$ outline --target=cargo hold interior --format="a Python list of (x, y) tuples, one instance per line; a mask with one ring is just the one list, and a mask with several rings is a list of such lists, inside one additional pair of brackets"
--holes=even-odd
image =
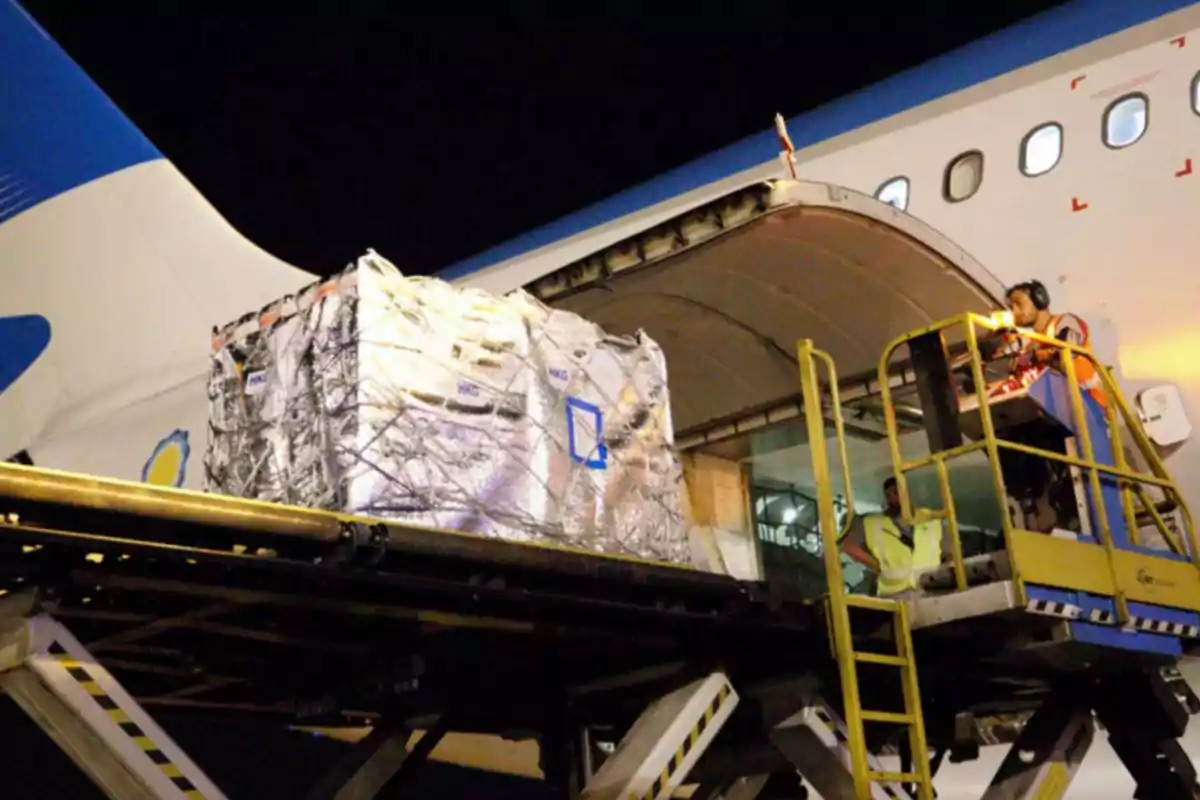
[[(880, 509), (883, 480), (891, 474), (890, 453), (877, 394), (868, 389), (846, 390), (875, 378), (880, 357), (895, 337), (967, 311), (989, 314), (1000, 309), (1001, 284), (970, 256), (919, 221), (861, 194), (823, 184), (780, 181), (750, 186), (568, 266), (526, 287), (542, 300), (580, 315), (619, 335), (644, 329), (666, 352), (675, 440), (683, 456), (694, 523), (712, 528), (726, 567), (738, 577), (770, 577), (777, 569), (802, 576), (806, 591), (823, 592), (812, 464), (798, 392), (797, 340), (809, 338), (836, 361), (846, 413), (847, 448), (857, 512)], [(918, 415), (904, 420), (904, 389), (895, 393), (904, 453), (914, 456), (929, 452)], [(968, 497), (977, 481), (988, 481), (983, 459), (955, 465), (951, 486)], [(984, 532), (998, 527), (999, 509), (978, 509), (963, 522)], [(913, 485), (914, 501), (936, 488), (931, 471), (926, 484), (919, 475)], [(869, 580), (853, 562), (848, 562), (848, 580)], [(835, 493), (846, 496), (842, 481), (835, 476)], [(831, 453), (834, 476), (841, 468)], [(892, 366), (906, 358), (901, 349)]]

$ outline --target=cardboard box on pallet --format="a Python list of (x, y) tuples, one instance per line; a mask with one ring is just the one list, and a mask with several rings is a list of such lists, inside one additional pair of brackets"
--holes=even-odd
[(659, 347), (645, 335), (614, 337), (574, 314), (548, 308), (522, 291), (503, 297), (453, 287), (436, 279), (406, 278), (373, 251), (336, 276), (214, 331), (209, 391), (210, 434), (205, 463), (208, 491), (341, 511), (500, 538), (552, 544), (676, 563), (689, 563), (689, 546), (681, 506), (681, 469), (673, 447), (665, 362)]

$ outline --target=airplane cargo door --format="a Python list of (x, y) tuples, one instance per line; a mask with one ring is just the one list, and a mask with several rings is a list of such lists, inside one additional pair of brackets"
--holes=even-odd
[[(813, 594), (824, 591), (811, 500), (815, 496), (798, 392), (796, 341), (808, 337), (834, 357), (844, 386), (863, 378), (861, 390), (843, 392), (857, 512), (878, 508), (891, 463), (881, 412), (869, 387), (884, 349), (899, 335), (966, 311), (991, 313), (1001, 308), (1002, 285), (970, 256), (927, 225), (883, 202), (842, 188), (810, 182), (774, 181), (755, 185), (726, 196), (557, 271), (526, 287), (543, 301), (577, 313), (615, 334), (644, 330), (660, 344), (666, 356), (674, 431), (688, 470), (705, 474), (689, 477), (689, 486), (745, 484), (738, 498), (725, 491), (706, 508), (695, 508), (698, 523), (757, 539), (764, 569), (797, 576)], [(972, 474), (987, 481), (985, 468), (966, 465), (953, 477), (956, 491), (971, 492)], [(919, 419), (900, 420), (918, 450), (925, 442)], [(982, 531), (995, 523), (998, 509), (966, 522)], [(868, 579), (855, 564), (848, 579), (859, 582)]]

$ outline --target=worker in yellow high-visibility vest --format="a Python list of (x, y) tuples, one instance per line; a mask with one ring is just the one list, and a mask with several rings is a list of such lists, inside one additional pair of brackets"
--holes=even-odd
[(888, 478), (883, 485), (885, 504), (884, 513), (865, 515), (859, 518), (843, 540), (842, 551), (862, 564), (877, 575), (877, 596), (903, 600), (918, 594), (919, 571), (936, 567), (946, 559), (949, 548), (944, 546), (945, 527), (940, 519), (927, 509), (917, 509), (914, 513), (914, 524), (910, 526), (903, 521), (899, 494), (895, 478)]

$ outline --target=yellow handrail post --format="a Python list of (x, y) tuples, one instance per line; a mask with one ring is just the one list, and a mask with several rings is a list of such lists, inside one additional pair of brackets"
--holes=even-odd
[[(851, 473), (846, 445), (844, 418), (840, 401), (834, 393), (832, 400), (832, 412), (835, 430), (835, 436), (838, 447), (847, 511), (846, 518), (841, 528), (839, 538), (846, 535), (852, 526), (855, 518), (855, 505)], [(831, 387), (831, 392), (836, 392), (836, 388), (839, 384), (836, 366), (832, 358), (823, 351), (812, 349), (810, 354), (824, 363), (828, 376), (827, 385)]]
[(1164, 537), (1178, 552), (1183, 553), (1186, 549), (1178, 542), (1159, 512), (1144, 486), (1138, 485), (1135, 490), (1146, 511), (1150, 514), (1157, 529)]
[[(913, 650), (907, 604), (898, 602), (895, 637), (900, 649), (900, 657), (915, 666), (904, 670), (902, 678), (906, 709), (916, 709), (915, 714), (919, 717), (921, 713), (921, 698), (919, 684), (915, 667), (916, 655)], [(917, 779), (917, 800), (934, 800), (931, 765), (928, 756), (928, 747), (923, 719), (918, 722), (914, 722), (909, 731), (909, 737), (913, 768)]]
[[(835, 519), (833, 511), (833, 493), (830, 485), (824, 419), (821, 406), (820, 389), (816, 374), (813, 341), (805, 338), (798, 346), (801, 389), (816, 488), (820, 532), (823, 548), (823, 557), (827, 578), (832, 623), (846, 725), (850, 732), (862, 731), (861, 705), (854, 660), (843, 655), (854, 651)], [(856, 797), (870, 798), (869, 765), (863, 736), (850, 735), (848, 743)]]
[(1098, 370), (1107, 395), (1115, 401), (1128, 428), (1153, 475), (1161, 481), (1155, 482), (1142, 479), (1137, 482), (1143, 491), (1146, 484), (1160, 485), (1167, 497), (1176, 503), (1180, 511), (1191, 562), (1200, 570), (1200, 548), (1190, 508), (1178, 488), (1170, 478), (1163, 463), (1154, 446), (1149, 440), (1137, 417), (1130, 408), (1120, 388), (1110, 370), (1102, 368)]
[[(1109, 404), (1104, 410), (1106, 425), (1108, 426), (1110, 445), (1113, 451), (1114, 465), (1119, 470), (1123, 472), (1129, 471), (1120, 434), (1120, 421), (1113, 406)], [(1117, 478), (1117, 484), (1119, 488), (1122, 511), (1131, 543), (1136, 545), (1140, 544), (1140, 536), (1138, 530), (1132, 495), (1133, 486), (1130, 481), (1123, 478)], [(1104, 369), (1101, 365), (1097, 364), (1097, 369)]]
[(944, 457), (936, 457), (935, 461), (941, 495), (941, 500), (945, 516), (943, 522), (947, 527), (950, 537), (956, 588), (964, 591), (967, 587), (962, 551), (962, 545), (959, 535), (956, 509), (949, 481), (948, 472)]
[(1100, 472), (1097, 468), (1085, 406), (1072, 352), (1061, 352), (1059, 360), (1067, 381), (1072, 416), (1076, 425), (1076, 431), (1083, 453), (1083, 460), (1090, 466), (1086, 469), (1091, 493), (1091, 503), (1100, 533), (1101, 542), (1106, 554), (1110, 577), (1117, 590), (1115, 598), (1118, 622), (1124, 626), (1129, 620), (1129, 613), (1125, 593), (1121, 590), (1116, 571), (1114, 545), (1108, 519), (1107, 509), (1103, 499)]
[[(1008, 495), (1000, 465), (999, 450), (994, 423), (992, 416), (978, 340), (975, 315), (967, 315), (964, 320), (965, 336), (970, 358), (971, 372), (978, 398), (981, 428), (996, 498), (1001, 505), (1001, 521), (1006, 550), (1010, 553), (1014, 552), (1014, 526), (1008, 511), (1006, 499)], [(1017, 602), (1023, 606), (1027, 601), (1024, 583), (1015, 559), (1011, 559), (1012, 579)]]
[(878, 361), (877, 374), (880, 390), (880, 398), (893, 468), (893, 476), (896, 482), (901, 505), (901, 512), (907, 518), (911, 518), (911, 503), (908, 496), (905, 473), (902, 465), (903, 459), (899, 444), (898, 428), (892, 399), (889, 372), (890, 359), (895, 350), (904, 340), (893, 341), (885, 350)]

